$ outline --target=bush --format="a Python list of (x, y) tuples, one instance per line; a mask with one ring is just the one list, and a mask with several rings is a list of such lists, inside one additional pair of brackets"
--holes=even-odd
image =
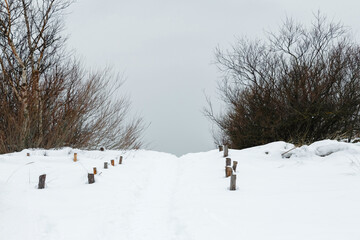
[(97, 148), (101, 146), (108, 148), (138, 148), (142, 145), (141, 136), (144, 126), (141, 118), (129, 119), (130, 102), (125, 98), (115, 96), (122, 83), (118, 77), (114, 77), (108, 70), (93, 72), (84, 70), (76, 60), (65, 50), (65, 39), (61, 34), (63, 27), (62, 19), (64, 14), (64, 10), (69, 6), (71, 1), (65, 0), (42, 0), (38, 1), (26, 0), (5, 0), (0, 3), (0, 146), (0, 153), (18, 151), (27, 148), (54, 148), (66, 146), (81, 148)]
[(226, 106), (225, 112), (219, 115), (215, 114), (210, 103), (205, 110), (205, 115), (209, 118), (219, 127), (220, 131), (215, 138), (217, 144), (225, 143), (230, 144), (235, 148), (244, 148), (279, 140), (288, 141), (297, 144), (309, 143), (326, 138), (346, 138), (350, 141), (355, 136), (359, 135), (360, 77), (360, 46), (352, 40), (351, 36), (345, 27), (339, 23), (327, 22), (326, 18), (318, 14), (310, 27), (306, 27), (287, 18), (278, 34), (270, 33), (267, 39), (252, 41), (245, 39), (240, 39), (229, 52), (217, 49), (216, 55), (217, 64), (225, 76), (219, 83), (221, 96)]

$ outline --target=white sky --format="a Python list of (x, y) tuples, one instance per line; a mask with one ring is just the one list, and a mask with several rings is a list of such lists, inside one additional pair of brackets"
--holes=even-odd
[(251, 38), (264, 36), (265, 31), (276, 30), (286, 16), (290, 16), (304, 23), (309, 23), (312, 19), (313, 14), (319, 10), (331, 19), (338, 20), (351, 28), (360, 41), (360, 1), (352, 0), (332, 1), (320, 0), (305, 0), (301, 1), (281, 0), (268, 1), (262, 0), (255, 1), (247, 0), (190, 0), (174, 1), (166, 0), (134, 0), (130, 1), (110, 0), (79, 0), (71, 7), (66, 24), (66, 32), (69, 36), (68, 46), (80, 56), (88, 67), (96, 68), (110, 65), (116, 71), (124, 74), (127, 80), (122, 91), (131, 96), (134, 111), (141, 114), (151, 124), (144, 139), (149, 143), (151, 149), (168, 152), (180, 155), (190, 152), (206, 151), (215, 148), (210, 131), (211, 125), (201, 112), (205, 104), (204, 91), (216, 101), (216, 81), (220, 79), (220, 74), (213, 63), (215, 47), (228, 48), (230, 44), (235, 42), (236, 37), (247, 36)]

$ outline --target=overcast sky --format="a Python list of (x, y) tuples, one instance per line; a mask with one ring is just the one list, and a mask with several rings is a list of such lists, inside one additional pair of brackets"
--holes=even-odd
[(110, 66), (116, 71), (124, 74), (126, 81), (122, 93), (130, 95), (135, 113), (140, 113), (150, 125), (146, 133), (145, 139), (151, 149), (182, 155), (191, 152), (207, 151), (215, 147), (210, 133), (211, 125), (202, 115), (201, 110), (206, 105), (204, 91), (216, 101), (216, 82), (221, 75), (213, 63), (215, 47), (227, 48), (239, 37), (260, 38), (264, 36), (264, 32), (270, 30), (275, 31), (287, 15), (305, 23), (310, 23), (314, 13), (319, 10), (331, 19), (340, 20), (352, 29), (358, 40), (360, 31), (360, 1), (356, 0), (311, 0), (294, 1), (286, 0), (267, 1), (263, 0), (183, 0), (179, 1), (161, 0), (78, 0), (70, 7), (66, 22), (66, 32), (69, 36), (68, 47), (75, 50), (77, 54), (89, 68)]

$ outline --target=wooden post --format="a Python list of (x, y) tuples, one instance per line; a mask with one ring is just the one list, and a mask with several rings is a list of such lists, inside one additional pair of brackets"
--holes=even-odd
[(224, 145), (224, 157), (227, 157), (228, 155), (228, 146), (226, 145)]
[(30, 153), (27, 153), (27, 157), (30, 157)]
[(231, 166), (231, 158), (226, 158), (226, 166)]
[(111, 160), (111, 165), (114, 166), (115, 166), (115, 161), (113, 160)]
[(97, 168), (95, 166), (93, 169), (93, 174), (95, 174), (96, 176), (97, 172)]
[(104, 169), (107, 169), (108, 167), (108, 162), (104, 162)]
[(42, 174), (44, 175), (40, 175), (39, 178), (38, 189), (42, 189), (46, 187), (45, 186), (46, 174)]
[(236, 190), (236, 174), (235, 174), (231, 176), (230, 183), (230, 190), (232, 191)]
[(120, 164), (122, 164), (123, 156), (120, 156), (119, 163)]
[(221, 145), (217, 146), (219, 147), (219, 152), (223, 151), (223, 146)]
[(95, 183), (95, 181), (94, 174), (88, 173), (88, 183), (90, 184)]
[(226, 177), (232, 176), (232, 171), (233, 171), (231, 167), (232, 166), (227, 166), (226, 169)]
[(233, 169), (236, 173), (236, 170), (238, 162), (237, 161), (233, 161)]
[(73, 159), (75, 163), (77, 160), (77, 153), (74, 153), (74, 159)]

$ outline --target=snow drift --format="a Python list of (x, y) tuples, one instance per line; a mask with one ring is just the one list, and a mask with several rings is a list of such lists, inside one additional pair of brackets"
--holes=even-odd
[[(278, 142), (242, 150), (229, 150), (229, 158), (238, 161), (237, 173), (237, 191), (228, 191), (230, 179), (224, 177), (225, 160), (220, 152), (214, 150), (209, 152), (188, 154), (179, 158), (170, 154), (151, 151), (85, 151), (67, 148), (59, 150), (26, 150), (16, 153), (0, 155), (0, 239), (88, 239), (132, 239), (136, 240), (147, 239), (210, 239), (285, 240), (296, 239), (303, 240), (360, 239), (360, 231), (358, 227), (360, 213), (360, 145), (327, 140), (296, 148), (292, 144)], [(120, 156), (124, 156), (123, 164), (103, 170), (103, 163), (112, 159), (118, 160)], [(87, 173), (92, 171), (93, 166), (98, 168), (98, 173), (95, 177), (95, 184), (87, 185)], [(46, 188), (41, 190), (37, 189), (38, 176), (47, 173)], [(78, 162), (72, 162), (73, 152), (78, 152)]]

